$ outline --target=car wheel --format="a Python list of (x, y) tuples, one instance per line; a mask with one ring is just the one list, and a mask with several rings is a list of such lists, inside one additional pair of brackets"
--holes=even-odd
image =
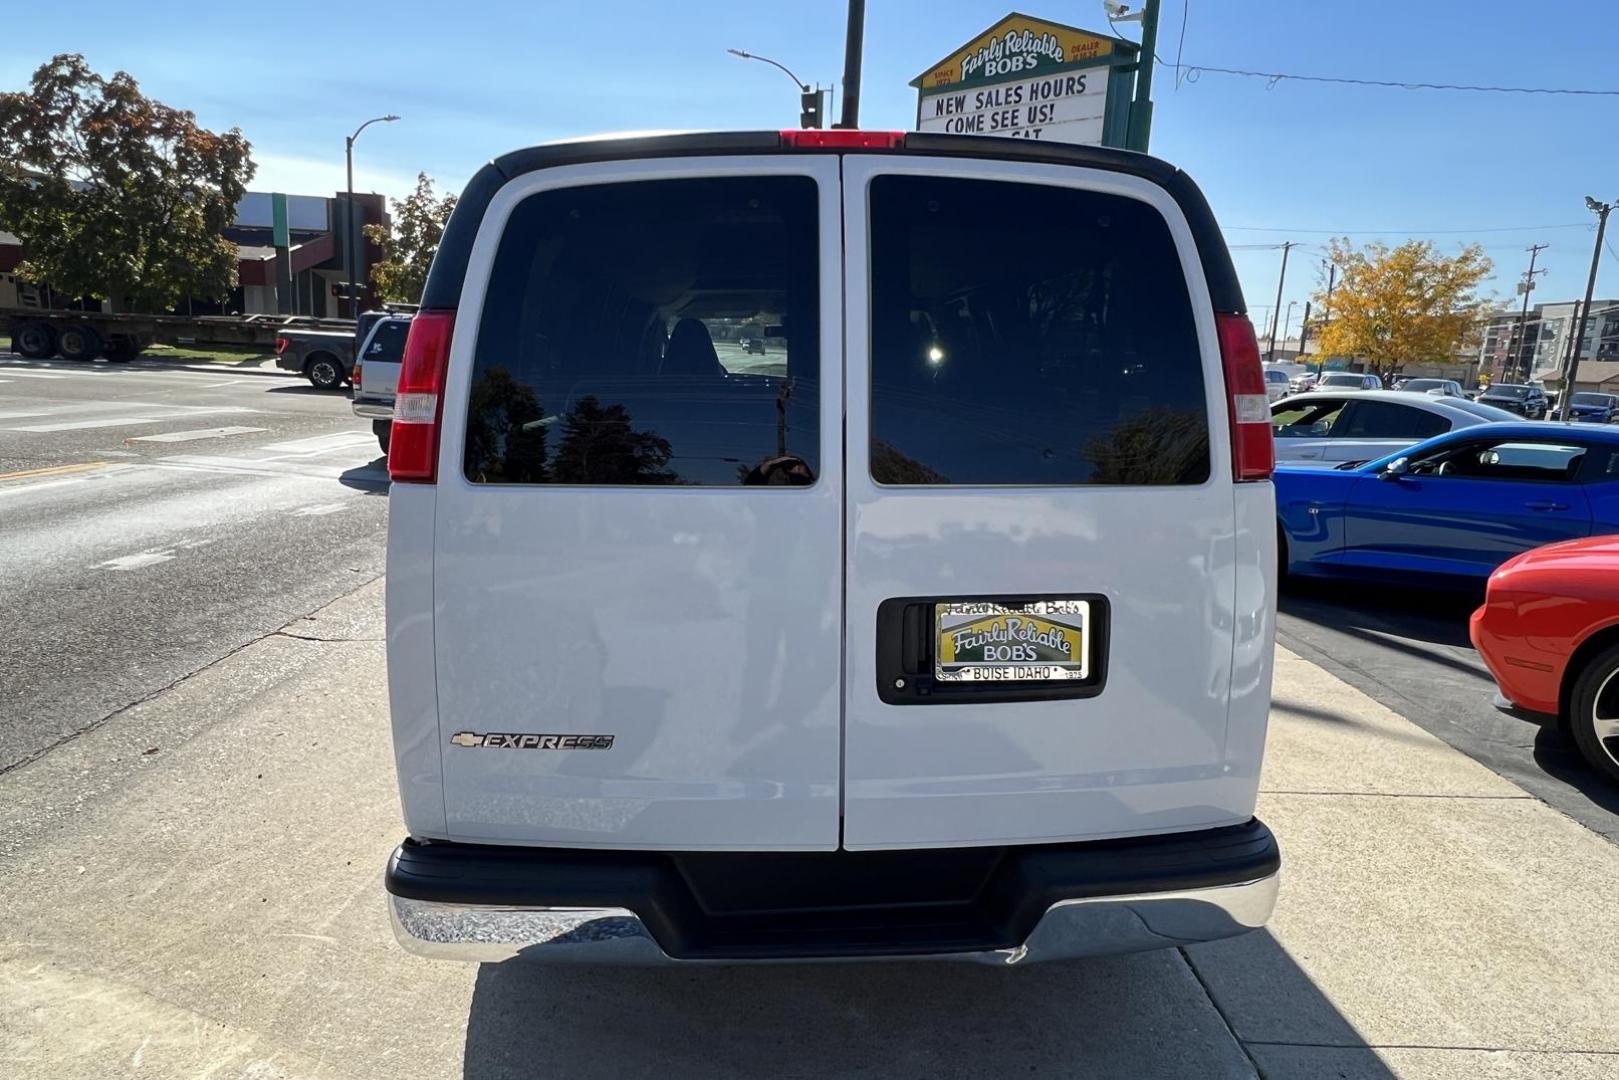
[(384, 456), (388, 453), (390, 441), (392, 424), (390, 420), (373, 420), (373, 430)]
[(64, 328), (59, 334), (58, 349), (61, 356), (71, 361), (87, 362), (95, 360), (103, 351), (104, 343), (99, 333), (91, 326), (84, 324), (73, 324)]
[(340, 388), (345, 378), (343, 367), (336, 357), (323, 353), (310, 358), (306, 368), (306, 374), (314, 388), (325, 390), (335, 390)]
[(1587, 663), (1575, 682), (1570, 703), (1569, 726), (1576, 745), (1589, 763), (1611, 781), (1619, 783), (1619, 644), (1603, 651)]
[(23, 357), (36, 360), (50, 358), (56, 353), (57, 339), (54, 328), (43, 322), (24, 322), (14, 327), (12, 337), (12, 350)]

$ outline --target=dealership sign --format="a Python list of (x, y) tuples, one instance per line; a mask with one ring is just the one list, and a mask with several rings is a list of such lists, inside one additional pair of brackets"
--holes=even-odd
[(1025, 138), (1091, 145), (1125, 146), (1137, 47), (1131, 42), (1015, 13), (1007, 16), (911, 81), (919, 92), (917, 126), (918, 131)]

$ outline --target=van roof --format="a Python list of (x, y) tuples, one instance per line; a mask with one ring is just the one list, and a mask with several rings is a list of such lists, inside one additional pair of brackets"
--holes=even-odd
[(894, 148), (841, 148), (836, 151), (794, 147), (778, 130), (612, 136), (546, 144), (506, 153), (485, 165), (471, 178), (448, 222), (427, 279), (421, 302), (423, 308), (453, 309), (458, 305), (470, 252), (481, 221), (494, 194), (512, 178), (541, 169), (614, 160), (685, 156), (759, 155), (827, 152), (902, 154), (1022, 161), (1099, 169), (1142, 177), (1162, 187), (1179, 205), (1190, 226), (1215, 311), (1241, 314), (1247, 312), (1230, 254), (1204, 196), (1187, 174), (1161, 159), (1149, 155), (1115, 149), (995, 137), (906, 132)]

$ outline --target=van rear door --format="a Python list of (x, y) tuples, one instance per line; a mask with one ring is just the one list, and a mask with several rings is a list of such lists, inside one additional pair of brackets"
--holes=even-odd
[(842, 265), (837, 157), (773, 155), (630, 160), (544, 169), (508, 181), (488, 205), (472, 249), (452, 340), (435, 511), (434, 632), (446, 823), (450, 839), (635, 849), (834, 850), (840, 837)]
[(1251, 816), (1255, 764), (1232, 769), (1226, 750), (1235, 623), (1249, 643), (1269, 633), (1263, 569), (1249, 564), (1244, 614), (1235, 615), (1239, 548), (1254, 556), (1266, 545), (1250, 533), (1240, 545), (1233, 487), (1265, 488), (1244, 512), (1264, 530), (1269, 485), (1234, 485), (1219, 332), (1196, 246), (1181, 208), (1161, 186), (1122, 172), (985, 159), (851, 154), (844, 161), (845, 234), (848, 251), (844, 847), (875, 848), (1072, 840), (1223, 825)]

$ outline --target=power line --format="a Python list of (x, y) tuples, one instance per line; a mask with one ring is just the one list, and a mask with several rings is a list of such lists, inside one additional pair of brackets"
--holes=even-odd
[(1225, 68), (1191, 64), (1187, 64), (1183, 82), (1196, 82), (1202, 73), (1213, 73), (1245, 77), (1265, 78), (1271, 86), (1284, 80), (1368, 86), (1412, 90), (1430, 90), (1584, 96), (1619, 97), (1619, 89), (1599, 89), (1431, 83), (1399, 80), (1379, 80)]
[(1422, 228), (1336, 228), (1332, 229), (1284, 227), (1221, 225), (1222, 230), (1235, 231), (1259, 231), (1340, 235), (1360, 233), (1376, 235), (1402, 233), (1429, 235), (1527, 231), (1579, 228), (1588, 230), (1593, 227), (1587, 221), (1566, 224), (1434, 229)]

